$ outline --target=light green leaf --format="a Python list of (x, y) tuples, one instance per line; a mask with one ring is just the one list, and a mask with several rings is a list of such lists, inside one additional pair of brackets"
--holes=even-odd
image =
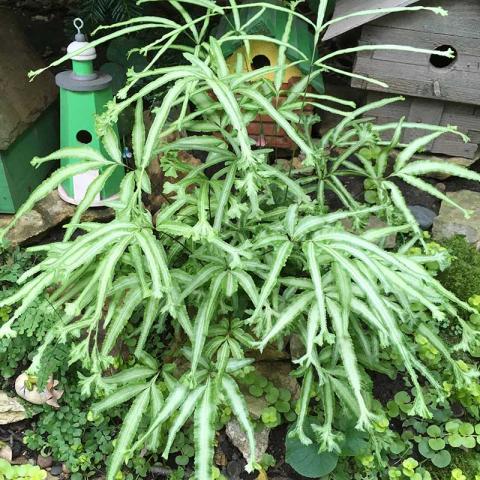
[(109, 394), (106, 398), (92, 405), (92, 411), (98, 414), (111, 409), (126, 402), (132, 398), (138, 396), (142, 392), (148, 389), (149, 385), (144, 383), (134, 385), (127, 385), (118, 389), (113, 393)]
[(183, 403), (172, 424), (169, 431), (167, 441), (162, 454), (163, 459), (168, 459), (169, 453), (172, 445), (178, 432), (190, 417), (198, 403), (199, 399), (203, 394), (206, 388), (205, 386), (200, 386), (191, 392)]
[(115, 480), (117, 474), (120, 470), (129, 446), (133, 440), (137, 432), (141, 420), (148, 406), (150, 394), (150, 390), (148, 387), (139, 395), (133, 403), (122, 424), (122, 427), (116, 441), (115, 448), (110, 458), (107, 473), (107, 480)]
[(215, 423), (217, 404), (216, 394), (212, 380), (208, 379), (201, 401), (195, 409), (194, 422), (195, 461), (195, 480), (201, 480), (210, 479), (212, 475), (214, 446), (215, 428)]

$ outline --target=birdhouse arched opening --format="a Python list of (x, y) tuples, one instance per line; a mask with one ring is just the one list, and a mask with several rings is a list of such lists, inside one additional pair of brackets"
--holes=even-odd
[(93, 138), (92, 134), (87, 130), (79, 130), (77, 133), (76, 137), (77, 141), (83, 144), (89, 144), (92, 142)]
[(271, 65), (271, 61), (270, 60), (267, 56), (262, 54), (258, 54), (253, 57), (251, 62), (251, 66), (252, 70), (256, 70), (261, 68), (270, 66)]
[(444, 52), (451, 50), (453, 51), (454, 55), (453, 57), (449, 57), (432, 54), (430, 57), (430, 62), (434, 67), (439, 68), (445, 68), (449, 67), (454, 64), (458, 57), (458, 52), (453, 46), (449, 45), (441, 45), (435, 49), (435, 51)]

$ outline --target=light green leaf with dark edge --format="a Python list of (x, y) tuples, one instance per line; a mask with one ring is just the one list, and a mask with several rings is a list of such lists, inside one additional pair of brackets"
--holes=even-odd
[(157, 373), (156, 370), (152, 370), (151, 368), (140, 366), (135, 366), (130, 368), (123, 370), (111, 376), (103, 377), (103, 382), (107, 384), (122, 384), (136, 382), (140, 380), (145, 380)]
[(203, 394), (205, 390), (205, 386), (198, 387), (189, 394), (181, 406), (170, 428), (165, 446), (162, 455), (163, 459), (168, 459), (171, 447), (178, 432), (191, 416), (200, 398)]
[(212, 475), (214, 447), (215, 429), (215, 422), (217, 406), (217, 401), (214, 382), (209, 378), (207, 384), (200, 402), (195, 409), (194, 420), (195, 467), (195, 480), (201, 480), (210, 479)]
[(217, 304), (218, 298), (225, 276), (224, 272), (213, 279), (207, 295), (197, 314), (194, 325), (192, 358), (190, 371), (191, 371), (192, 378), (196, 371), (203, 350), (211, 319), (214, 315)]
[(141, 161), (143, 157), (143, 150), (145, 142), (145, 138), (146, 134), (144, 120), (143, 99), (138, 99), (135, 110), (135, 119), (132, 134), (132, 143), (133, 153), (135, 161), (137, 168), (141, 166)]
[(246, 434), (249, 445), (249, 458), (246, 469), (249, 472), (253, 471), (257, 460), (255, 457), (255, 435), (252, 423), (250, 421), (248, 409), (246, 402), (236, 382), (229, 375), (224, 375), (222, 379), (222, 389), (229, 401), (229, 405), (242, 428)]
[(126, 402), (132, 398), (138, 396), (142, 392), (149, 388), (149, 384), (143, 383), (135, 385), (134, 384), (121, 387), (114, 392), (110, 394), (104, 399), (92, 405), (92, 411), (97, 414), (111, 409)]
[(120, 470), (128, 449), (136, 434), (142, 418), (146, 411), (150, 400), (150, 390), (148, 387), (135, 399), (122, 424), (122, 427), (117, 437), (115, 448), (109, 459), (107, 474), (107, 480), (115, 480), (117, 474)]
[(260, 313), (277, 282), (281, 271), (285, 265), (293, 249), (293, 244), (288, 241), (281, 245), (275, 253), (274, 261), (270, 268), (270, 272), (261, 290), (259, 300), (251, 317), (251, 320), (255, 319)]
[[(150, 415), (153, 422), (160, 413), (163, 406), (164, 402), (163, 396), (159, 388), (155, 382), (153, 382), (150, 387)], [(148, 441), (147, 447), (149, 451), (155, 452), (158, 450), (160, 442), (161, 426), (160, 426), (153, 430)]]

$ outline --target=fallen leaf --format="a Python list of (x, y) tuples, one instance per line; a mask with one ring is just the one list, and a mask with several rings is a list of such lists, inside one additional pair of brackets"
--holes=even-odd
[(61, 398), (64, 392), (55, 388), (58, 386), (58, 380), (49, 379), (45, 391), (39, 392), (35, 384), (35, 378), (30, 376), (26, 373), (22, 373), (15, 381), (15, 389), (17, 394), (22, 398), (30, 403), (39, 405), (46, 404), (53, 406), (55, 408), (59, 408), (58, 399)]
[(259, 474), (257, 478), (257, 480), (268, 480), (268, 477), (265, 471), (262, 469)]

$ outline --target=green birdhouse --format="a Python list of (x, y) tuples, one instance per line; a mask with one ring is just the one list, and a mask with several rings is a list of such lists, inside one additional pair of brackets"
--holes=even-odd
[[(103, 111), (107, 103), (113, 98), (112, 89), (112, 77), (108, 74), (95, 71), (93, 63), (96, 57), (95, 48), (89, 46), (85, 36), (81, 31), (83, 24), (82, 19), (75, 19), (74, 24), (78, 32), (75, 37), (75, 41), (68, 46), (68, 53), (80, 52), (72, 58), (72, 70), (59, 73), (56, 77), (56, 82), (60, 89), (60, 139), (61, 147), (75, 147), (88, 146), (97, 150), (106, 155), (101, 141), (96, 133), (95, 124), (95, 117)], [(77, 204), (81, 202), (90, 184), (100, 174), (97, 169), (86, 173), (74, 176), (63, 183), (59, 188), (59, 196), (68, 203)], [(102, 191), (91, 206), (102, 206), (105, 200), (113, 197), (117, 194), (124, 172), (118, 169), (115, 173), (108, 179)], [(62, 166), (71, 164), (80, 161), (76, 159), (65, 159), (61, 161)]]
[(43, 62), (32, 48), (17, 23), (13, 13), (0, 7), (0, 179), (0, 213), (12, 214), (23, 204), (30, 194), (55, 166), (53, 162), (45, 163), (37, 169), (30, 164), (33, 157), (47, 155), (58, 148), (59, 143), (58, 126), (58, 110), (55, 102), (58, 93), (52, 75), (46, 74), (33, 83), (28, 82), (27, 72), (31, 69), (44, 67)]

